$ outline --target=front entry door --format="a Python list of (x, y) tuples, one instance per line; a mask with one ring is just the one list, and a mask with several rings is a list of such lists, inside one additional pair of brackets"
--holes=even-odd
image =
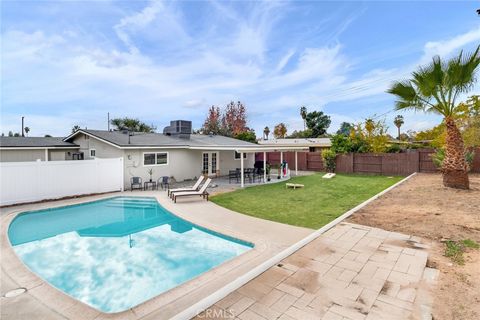
[(204, 152), (202, 155), (202, 173), (205, 175), (212, 176), (216, 176), (218, 171), (218, 153), (216, 152)]

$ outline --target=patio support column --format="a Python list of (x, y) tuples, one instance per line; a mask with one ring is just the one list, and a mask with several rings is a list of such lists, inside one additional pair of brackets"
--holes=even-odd
[(45, 161), (49, 161), (48, 158), (48, 150), (46, 147), (45, 152)]
[(263, 155), (263, 162), (264, 178), (264, 183), (266, 183), (267, 182), (266, 177), (267, 177), (266, 170), (266, 153), (264, 150)]
[(295, 176), (298, 176), (298, 164), (297, 164), (298, 162), (297, 151), (295, 151)]
[(242, 152), (240, 153), (241, 165), (241, 188), (245, 187), (244, 186), (244, 159), (243, 157), (244, 153)]

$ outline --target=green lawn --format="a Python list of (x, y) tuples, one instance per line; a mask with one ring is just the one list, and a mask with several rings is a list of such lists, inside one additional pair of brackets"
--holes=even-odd
[(287, 182), (305, 184), (304, 188), (294, 190), (285, 188), (285, 182), (273, 184), (250, 187), (232, 192), (220, 194), (212, 197), (212, 201), (219, 205), (235, 211), (260, 218), (293, 225), (317, 229), (338, 217), (345, 212), (402, 179), (402, 177), (393, 177), (337, 174), (333, 179), (322, 179), (323, 172), (312, 175), (292, 178)]

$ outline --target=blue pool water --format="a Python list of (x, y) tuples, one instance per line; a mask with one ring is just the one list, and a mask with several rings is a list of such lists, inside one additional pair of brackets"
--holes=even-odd
[(51, 284), (71, 296), (104, 312), (120, 312), (135, 306), (157, 295), (181, 284), (251, 249), (251, 244), (221, 235), (196, 226), (175, 216), (162, 207), (154, 198), (116, 197), (103, 200), (76, 205), (24, 213), (16, 217), (9, 227), (8, 235), (15, 251), (29, 268)]

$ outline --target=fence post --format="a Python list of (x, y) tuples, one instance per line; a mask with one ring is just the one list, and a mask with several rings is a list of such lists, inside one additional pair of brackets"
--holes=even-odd
[(355, 169), (354, 165), (355, 161), (355, 153), (351, 153), (351, 173), (355, 173)]

